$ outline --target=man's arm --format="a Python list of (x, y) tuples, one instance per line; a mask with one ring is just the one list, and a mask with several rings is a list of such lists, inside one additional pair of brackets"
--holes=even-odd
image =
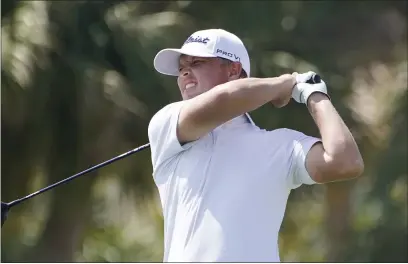
[(364, 163), (356, 143), (350, 131), (332, 104), (327, 96), (321, 93), (313, 93), (308, 100), (308, 108), (320, 132), (322, 139), (322, 143), (317, 143), (311, 148), (306, 157), (306, 167), (312, 179), (319, 183), (325, 183), (334, 181), (345, 180), (357, 177), (361, 175), (364, 169)]
[(177, 129), (177, 135), (180, 142), (184, 143), (196, 140), (208, 133), (215, 128), (231, 119), (248, 112), (252, 111), (269, 102), (276, 102), (281, 106), (282, 102), (289, 101), (293, 87), (296, 83), (296, 79), (291, 75), (288, 74), (273, 78), (248, 78), (231, 81), (217, 86), (210, 90), (200, 95), (185, 102), (185, 103), (180, 111)]

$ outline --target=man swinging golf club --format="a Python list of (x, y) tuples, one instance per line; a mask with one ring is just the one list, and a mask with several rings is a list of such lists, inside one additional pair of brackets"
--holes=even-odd
[[(177, 77), (177, 81), (183, 100), (169, 104), (156, 113), (151, 120), (148, 130), (153, 168), (153, 176), (159, 192), (163, 209), (165, 237), (164, 262), (279, 262), (278, 235), (290, 191), (304, 184), (324, 183), (355, 178), (363, 172), (363, 161), (352, 135), (330, 101), (324, 81), (310, 85), (314, 72), (285, 74), (278, 77), (264, 78), (250, 77), (250, 60), (243, 42), (233, 34), (221, 29), (209, 29), (193, 33), (185, 42), (181, 49), (164, 49), (157, 54), (154, 60), (154, 67), (160, 73)], [(320, 132), (321, 140), (290, 129), (278, 129), (267, 131), (255, 126), (248, 113), (267, 103), (271, 103), (277, 107), (284, 107), (292, 98), (307, 107)]]

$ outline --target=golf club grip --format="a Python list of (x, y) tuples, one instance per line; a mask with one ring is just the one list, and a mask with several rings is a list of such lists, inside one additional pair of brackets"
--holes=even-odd
[(320, 83), (321, 82), (321, 78), (318, 74), (314, 74), (311, 79), (307, 81), (307, 83), (312, 84)]
[(8, 203), (7, 204), (9, 208), (18, 204), (28, 199), (38, 195), (51, 189), (58, 186), (66, 183), (78, 177), (90, 172), (114, 162), (124, 158), (128, 156), (138, 152), (146, 148), (150, 147), (149, 143), (146, 144), (141, 146), (122, 154), (116, 157), (89, 168), (81, 172), (62, 180), (46, 187), (26, 196)]

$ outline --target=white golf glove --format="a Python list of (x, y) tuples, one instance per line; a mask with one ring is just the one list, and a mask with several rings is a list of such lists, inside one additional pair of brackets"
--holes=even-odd
[(325, 94), (329, 99), (330, 101), (330, 97), (328, 94), (326, 85), (324, 81), (322, 79), (320, 83), (313, 84), (305, 83), (313, 77), (316, 73), (309, 71), (309, 72), (301, 74), (297, 74), (296, 77), (297, 84), (294, 87), (292, 91), (292, 98), (299, 103), (307, 104), (309, 96), (314, 93), (319, 92)]
[(294, 73), (292, 74), (296, 74), (296, 83), (305, 83), (311, 79), (312, 79), (313, 76), (317, 74), (316, 73), (312, 71), (308, 71), (310, 72), (303, 73), (299, 74), (301, 73)]

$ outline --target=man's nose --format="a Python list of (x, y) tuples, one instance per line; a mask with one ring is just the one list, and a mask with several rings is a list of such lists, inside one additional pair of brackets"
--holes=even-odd
[(182, 75), (184, 77), (188, 77), (186, 76), (190, 75), (190, 73), (191, 73), (189, 68), (185, 68), (184, 70), (183, 68)]

